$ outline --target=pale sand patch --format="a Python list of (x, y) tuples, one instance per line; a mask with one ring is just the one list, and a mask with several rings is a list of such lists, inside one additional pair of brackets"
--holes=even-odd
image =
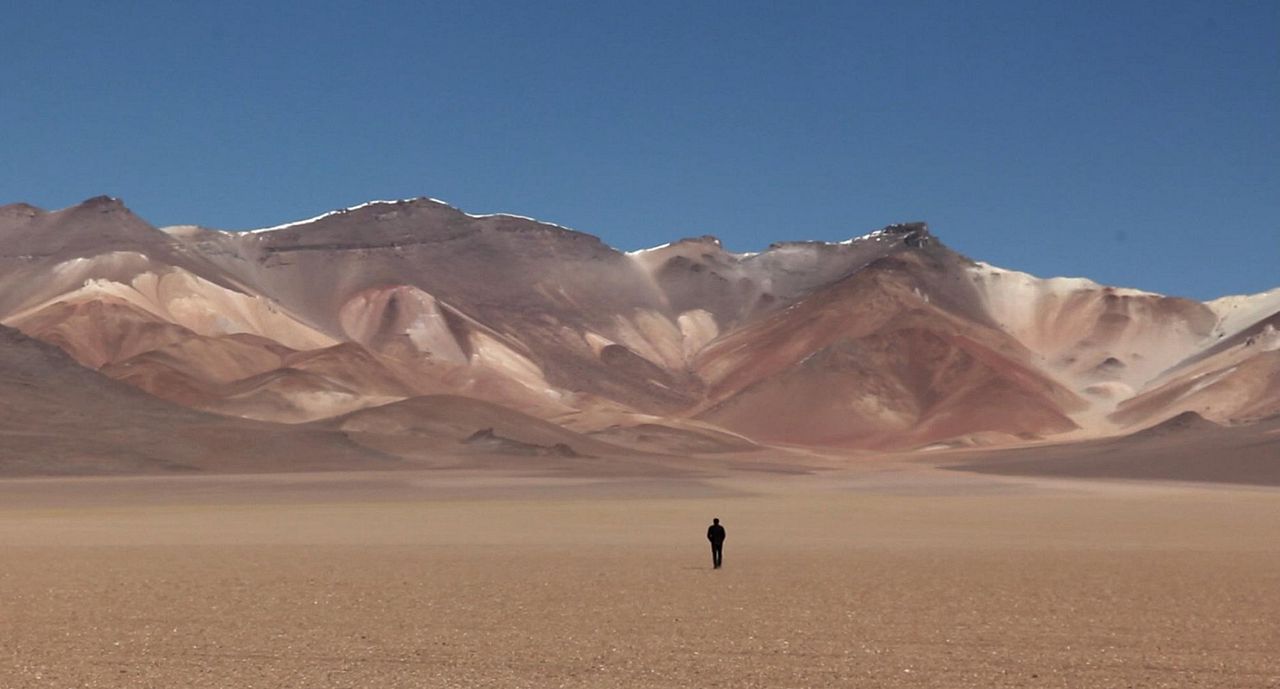
[[(987, 477), (910, 468), (795, 476), (607, 480), (531, 478), (461, 472), (0, 481), (0, 687), (817, 687), (826, 686), (907, 687), (1268, 687), (1280, 683), (1280, 558), (1272, 526), (1280, 521), (1280, 490)], [(714, 515), (728, 528), (724, 570), (712, 571), (702, 530)]]

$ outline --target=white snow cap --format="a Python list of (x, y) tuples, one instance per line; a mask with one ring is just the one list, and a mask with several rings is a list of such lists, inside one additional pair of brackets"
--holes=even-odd
[(346, 208), (329, 211), (313, 217), (264, 228), (235, 232), (235, 234), (254, 234), (271, 232), (297, 226), (309, 224), (332, 216), (344, 214), (371, 206), (380, 205), (392, 205), (417, 201), (427, 201), (456, 210), (471, 218), (477, 219), (498, 218), (510, 218), (529, 221), (570, 231), (575, 231), (570, 228), (554, 223), (539, 220), (531, 217), (505, 213), (475, 214), (463, 212), (456, 206), (440, 199), (429, 197), (413, 197), (413, 198), (393, 200), (373, 200)]
[[(331, 216), (340, 215), (374, 205), (388, 205), (413, 201), (418, 199), (403, 199), (401, 200), (374, 200), (346, 208), (333, 210), (307, 219), (295, 221), (269, 227), (244, 231), (236, 234), (256, 234), (281, 230), (300, 225), (309, 224)], [(440, 203), (444, 203), (435, 199), (426, 199)]]
[(629, 256), (634, 256), (667, 248), (673, 245), (669, 242), (657, 246), (624, 252)]
[(855, 237), (838, 242), (833, 243), (823, 242), (827, 244), (844, 245), (851, 245), (857, 242), (874, 239), (878, 239), (886, 235), (888, 233), (883, 229), (879, 229), (861, 236)]
[[(799, 245), (846, 246), (868, 240), (878, 240), (888, 237), (889, 233), (884, 229), (879, 229), (867, 234), (836, 242), (817, 240), (786, 242), (784, 246)], [(666, 243), (652, 247), (624, 252), (629, 256), (636, 256), (651, 252), (658, 251), (670, 247), (679, 242)], [(730, 256), (740, 259), (745, 259), (757, 256), (762, 252), (744, 252), (740, 253), (728, 252)], [(722, 242), (718, 239), (714, 239), (717, 245), (722, 246)]]

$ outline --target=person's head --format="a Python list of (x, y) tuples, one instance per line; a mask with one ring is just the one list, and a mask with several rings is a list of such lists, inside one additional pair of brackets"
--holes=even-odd
[(718, 518), (713, 518), (713, 524), (718, 525), (720, 521)]

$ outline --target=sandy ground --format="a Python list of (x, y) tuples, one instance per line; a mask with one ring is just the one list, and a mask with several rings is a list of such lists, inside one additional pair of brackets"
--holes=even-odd
[[(0, 687), (1143, 687), (1280, 687), (1280, 493), (1276, 489), (1143, 483), (1036, 480), (907, 469), (798, 476), (741, 475), (699, 480), (573, 480), (446, 472), (0, 481)], [(712, 571), (703, 531), (713, 515), (728, 528), (724, 570)]]

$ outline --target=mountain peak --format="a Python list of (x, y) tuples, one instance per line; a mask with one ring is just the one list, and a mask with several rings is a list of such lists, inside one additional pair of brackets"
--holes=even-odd
[(123, 202), (118, 198), (106, 195), (100, 195), (85, 200), (78, 205), (79, 208), (92, 209), (97, 209), (103, 212), (109, 212), (119, 209), (125, 209)]
[(868, 233), (840, 241), (800, 240), (779, 241), (771, 243), (768, 248), (771, 250), (792, 247), (810, 247), (815, 246), (846, 247), (869, 241), (880, 242), (887, 240), (901, 240), (907, 247), (920, 248), (938, 243), (937, 239), (930, 232), (926, 222), (916, 222), (894, 223)]
[(880, 231), (885, 234), (899, 236), (907, 246), (922, 248), (936, 242), (936, 238), (930, 232), (926, 222), (916, 221), (917, 222), (896, 223), (887, 226)]
[(342, 216), (374, 207), (427, 204), (449, 206), (445, 202), (424, 197), (416, 197), (411, 199), (389, 200), (373, 200), (345, 208), (331, 210), (309, 218), (284, 223), (272, 226), (238, 232), (238, 234), (253, 234), (271, 232), (309, 224), (336, 216)]
[[(430, 198), (370, 202), (324, 214), (281, 231), (240, 238), (188, 226), (157, 230), (113, 197), (101, 196), (51, 214), (17, 203), (0, 212), (0, 318), (108, 375), (192, 408), (288, 424), (340, 416), (368, 406), (423, 395), (446, 395), (510, 409), (489, 417), (457, 416), (440, 448), (463, 448), (466, 435), (484, 427), (470, 451), (543, 455), (582, 441), (547, 423), (541, 435), (516, 436), (498, 419), (519, 413), (570, 423), (589, 432), (640, 422), (751, 438), (753, 442), (876, 450), (974, 443), (1002, 444), (1126, 431), (1190, 410), (1215, 423), (1257, 418), (1280, 411), (1274, 386), (1261, 385), (1280, 367), (1267, 327), (1280, 324), (1280, 297), (1230, 298), (1206, 305), (1111, 288), (1081, 279), (1043, 279), (970, 261), (935, 239), (924, 222), (899, 222), (841, 241), (784, 242), (755, 254), (729, 252), (711, 235), (685, 237), (665, 246), (623, 255), (591, 235), (508, 214), (472, 214)], [(619, 442), (660, 449), (674, 430), (627, 430)], [(1197, 432), (1223, 433), (1190, 415), (1170, 424)], [(398, 427), (419, 433), (410, 416)]]
[(679, 239), (665, 246), (686, 246), (705, 247), (719, 249), (723, 249), (723, 245), (720, 239), (715, 236), (707, 234), (695, 237), (687, 237)]
[(45, 210), (30, 204), (23, 202), (0, 205), (0, 215), (16, 215), (33, 216), (45, 213)]
[(0, 228), (8, 228), (21, 225), (32, 219), (46, 214), (45, 210), (26, 203), (14, 203), (0, 206)]

